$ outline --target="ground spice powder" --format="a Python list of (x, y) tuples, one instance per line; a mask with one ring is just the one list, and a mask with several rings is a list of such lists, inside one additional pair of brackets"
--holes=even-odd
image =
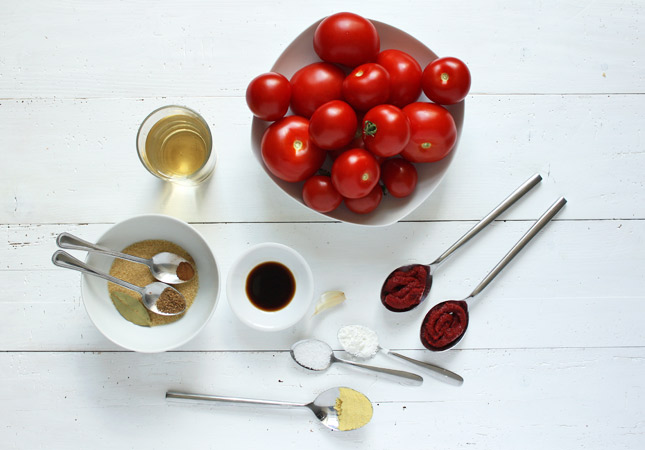
[(191, 279), (194, 275), (194, 270), (191, 264), (186, 262), (181, 262), (178, 266), (176, 273), (178, 278), (183, 281), (187, 281)]
[(168, 314), (174, 314), (182, 312), (185, 308), (186, 304), (182, 296), (177, 292), (171, 288), (166, 288), (161, 294), (157, 302), (157, 308), (160, 312)]
[[(193, 258), (182, 247), (169, 241), (163, 240), (145, 240), (133, 244), (125, 248), (121, 252), (144, 258), (150, 258), (159, 252), (169, 252), (177, 254), (191, 263), (192, 267), (196, 267)], [(144, 286), (156, 281), (147, 266), (120, 259), (114, 259), (109, 274), (139, 286)], [(183, 295), (186, 301), (186, 311), (190, 308), (197, 294), (199, 286), (198, 270), (190, 281), (174, 286)], [(151, 326), (167, 324), (180, 319), (184, 314), (169, 316), (160, 315), (150, 312)], [(120, 292), (140, 298), (139, 294), (112, 283), (108, 283), (108, 292)]]
[(340, 394), (336, 401), (334, 408), (337, 412), (339, 421), (339, 430), (344, 431), (357, 429), (365, 425), (370, 421), (373, 414), (373, 408), (371, 403), (366, 396), (359, 392), (349, 388), (339, 387)]

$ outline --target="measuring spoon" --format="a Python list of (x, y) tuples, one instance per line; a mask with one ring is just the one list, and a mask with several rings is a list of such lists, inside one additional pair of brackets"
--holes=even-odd
[[(52, 261), (54, 265), (68, 269), (75, 270), (90, 275), (99, 277), (138, 293), (141, 295), (143, 305), (149, 310), (157, 314), (167, 316), (172, 316), (181, 314), (185, 312), (186, 306), (185, 299), (181, 293), (171, 286), (160, 282), (154, 282), (143, 287), (137, 286), (102, 272), (88, 265), (67, 253), (61, 250), (57, 250), (52, 257)], [(182, 311), (170, 313), (160, 311), (157, 304), (160, 296), (167, 289), (171, 289), (179, 295), (184, 304)]]
[(458, 343), (466, 332), (469, 321), (469, 317), (467, 300), (474, 297), (483, 290), (524, 247), (560, 210), (566, 203), (566, 199), (561, 197), (530, 227), (524, 235), (480, 283), (469, 296), (462, 300), (449, 300), (437, 304), (427, 313), (422, 323), (420, 335), (423, 345), (431, 351), (440, 351), (449, 349)]
[[(512, 205), (543, 179), (539, 174), (534, 174), (467, 232), (455, 243), (430, 264), (415, 264), (401, 266), (390, 273), (383, 284), (380, 295), (383, 305), (388, 309), (394, 312), (406, 312), (416, 307), (428, 296), (432, 282), (432, 275), (441, 262), (473, 237), (489, 224), (498, 216)], [(415, 293), (408, 299), (400, 297), (409, 291), (411, 282), (423, 283), (423, 290)]]
[[(131, 261), (139, 264), (143, 264), (148, 266), (154, 278), (166, 284), (178, 284), (186, 282), (193, 278), (195, 271), (191, 263), (178, 255), (168, 252), (162, 252), (155, 255), (150, 259), (142, 258), (109, 249), (83, 240), (67, 232), (63, 232), (57, 238), (57, 244), (60, 248), (85, 251), (108, 255), (114, 257)], [(179, 266), (183, 264), (187, 264), (186, 269), (181, 271), (183, 278), (180, 278), (178, 272)]]
[[(347, 325), (339, 329), (337, 336), (339, 342), (345, 351), (355, 357), (363, 357), (367, 354), (367, 358), (373, 358), (379, 350), (385, 353), (399, 358), (439, 374), (452, 380), (457, 382), (460, 386), (464, 380), (460, 375), (449, 370), (433, 364), (411, 358), (381, 346), (378, 340), (378, 334), (371, 329), (362, 325)], [(374, 339), (371, 340), (369, 346), (364, 346), (363, 351), (352, 351), (348, 342), (346, 336), (343, 332), (349, 332), (362, 329), (365, 332), (373, 335)]]
[[(423, 384), (423, 378), (416, 374), (409, 372), (392, 369), (373, 366), (338, 358), (334, 354), (332, 348), (326, 343), (322, 341), (314, 339), (308, 339), (299, 341), (293, 344), (290, 351), (291, 356), (297, 364), (309, 370), (318, 371), (322, 371), (328, 369), (334, 363), (342, 363), (369, 370), (390, 375), (404, 379), (408, 384), (419, 385)], [(297, 348), (302, 345), (313, 345), (314, 343), (318, 346), (315, 350), (320, 353), (320, 366), (310, 367), (305, 361), (299, 360), (296, 354)]]
[[(185, 393), (169, 391), (166, 394), (166, 398), (181, 399), (204, 401), (227, 402), (249, 404), (300, 408), (303, 407), (310, 409), (322, 424), (328, 428), (334, 430), (340, 430), (338, 413), (335, 407), (336, 401), (340, 396), (340, 388), (336, 387), (327, 390), (318, 395), (312, 403), (297, 403), (278, 401), (274, 401), (221, 396)], [(366, 398), (362, 393), (356, 392)], [(367, 422), (360, 425), (364, 426)]]

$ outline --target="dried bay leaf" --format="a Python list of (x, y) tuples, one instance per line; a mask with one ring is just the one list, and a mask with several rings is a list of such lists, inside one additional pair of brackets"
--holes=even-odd
[(141, 301), (134, 297), (124, 293), (115, 291), (110, 294), (110, 296), (118, 312), (127, 320), (137, 325), (151, 327), (151, 320), (149, 312), (141, 302)]

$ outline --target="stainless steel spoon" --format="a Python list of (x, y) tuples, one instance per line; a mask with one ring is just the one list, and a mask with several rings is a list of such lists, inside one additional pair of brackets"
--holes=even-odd
[(339, 342), (345, 351), (353, 356), (358, 357), (364, 356), (355, 351), (353, 352), (348, 348), (348, 344), (343, 337), (343, 331), (345, 330), (349, 331), (354, 327), (365, 330), (365, 332), (372, 334), (375, 338), (375, 346), (370, 345), (367, 349), (370, 353), (366, 358), (373, 358), (379, 350), (385, 353), (399, 358), (439, 374), (455, 382), (459, 385), (463, 384), (464, 379), (460, 375), (449, 370), (436, 365), (415, 359), (409, 357), (383, 347), (378, 342), (378, 334), (369, 328), (362, 325), (347, 325), (339, 329), (337, 336)]
[[(99, 277), (138, 293), (142, 296), (142, 302), (147, 309), (157, 314), (167, 316), (172, 316), (182, 314), (186, 308), (186, 303), (183, 295), (172, 286), (159, 282), (154, 282), (146, 286), (142, 287), (137, 286), (102, 272), (86, 264), (62, 250), (57, 250), (52, 257), (52, 261), (54, 265), (68, 269), (75, 270), (90, 275)], [(171, 289), (181, 296), (181, 298), (184, 302), (184, 307), (181, 311), (172, 313), (163, 312), (158, 309), (157, 303), (161, 294), (165, 289)]]
[[(322, 341), (314, 339), (308, 339), (299, 341), (293, 344), (290, 351), (291, 356), (297, 364), (309, 370), (318, 371), (322, 371), (327, 369), (334, 363), (342, 363), (361, 368), (389, 375), (400, 378), (408, 384), (419, 385), (423, 384), (423, 378), (416, 374), (409, 372), (398, 370), (368, 365), (338, 358), (334, 354), (332, 348), (326, 343)], [(307, 345), (315, 343), (319, 346), (316, 350), (320, 352), (320, 358), (325, 364), (317, 367), (310, 367), (303, 361), (298, 359), (295, 353), (298, 346), (303, 345)]]
[[(435, 260), (429, 264), (414, 264), (401, 266), (390, 273), (383, 284), (380, 295), (383, 305), (388, 309), (395, 312), (403, 312), (408, 311), (418, 306), (428, 296), (432, 282), (432, 275), (438, 266), (449, 256), (478, 233), (541, 181), (542, 177), (538, 174), (535, 174), (526, 181), (514, 191), (503, 201), (468, 231), (456, 242)], [(414, 297), (414, 301), (410, 301), (403, 305), (392, 305), (393, 301), (387, 301), (388, 294), (392, 294), (392, 289), (387, 286), (391, 279), (404, 273), (408, 273), (414, 270), (418, 272), (420, 278), (425, 272), (425, 283), (423, 292)], [(401, 291), (407, 289), (406, 283), (402, 281), (397, 284), (395, 291)]]
[[(116, 251), (86, 241), (66, 232), (62, 232), (57, 238), (57, 245), (64, 249), (79, 250), (103, 254), (141, 264), (147, 265), (154, 278), (166, 284), (179, 284), (189, 281), (194, 275), (195, 271), (190, 262), (183, 258), (173, 253), (167, 252), (158, 253), (150, 259), (142, 258)], [(183, 279), (178, 276), (178, 269), (180, 264), (188, 264), (192, 270), (193, 276)]]
[(196, 394), (168, 391), (165, 398), (204, 401), (227, 402), (259, 405), (280, 406), (285, 407), (300, 408), (304, 407), (310, 409), (322, 424), (328, 428), (334, 430), (339, 430), (339, 419), (337, 410), (334, 407), (340, 395), (340, 388), (336, 387), (327, 390), (318, 395), (314, 401), (310, 403), (297, 403), (243, 398)]
[(426, 315), (422, 323), (420, 335), (423, 345), (431, 351), (441, 351), (451, 348), (461, 340), (467, 330), (469, 319), (467, 300), (474, 297), (483, 290), (524, 247), (560, 210), (566, 203), (566, 199), (561, 197), (531, 226), (523, 236), (481, 282), (477, 286), (468, 297), (462, 300), (450, 300), (438, 303)]

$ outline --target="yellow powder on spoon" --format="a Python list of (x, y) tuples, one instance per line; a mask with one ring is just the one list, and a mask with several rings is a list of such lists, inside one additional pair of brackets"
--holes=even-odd
[(340, 395), (336, 400), (334, 408), (337, 412), (339, 421), (339, 430), (344, 431), (357, 429), (367, 424), (370, 420), (373, 414), (372, 404), (366, 396), (359, 392), (349, 388), (339, 387)]

